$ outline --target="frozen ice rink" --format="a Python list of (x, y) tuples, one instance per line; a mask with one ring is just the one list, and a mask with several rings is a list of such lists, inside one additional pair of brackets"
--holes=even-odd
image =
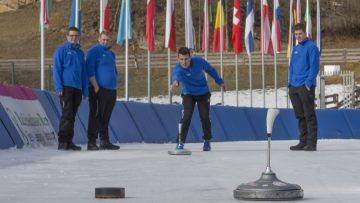
[[(186, 147), (194, 152), (192, 156), (171, 156), (166, 153), (174, 148), (175, 144), (122, 144), (120, 151), (104, 151), (90, 152), (85, 150), (78, 152), (59, 151), (54, 147), (32, 148), (0, 150), (0, 203), (6, 203), (31, 202), (35, 203), (74, 202), (124, 202), (165, 203), (185, 203), (210, 202), (215, 203), (240, 202), (233, 198), (233, 190), (240, 184), (257, 180), (266, 167), (266, 141), (253, 141), (249, 142), (231, 142), (213, 143), (211, 152), (201, 152), (202, 144), (187, 144)], [(281, 181), (298, 184), (304, 189), (304, 199), (300, 202), (321, 202), (326, 203), (345, 202), (360, 202), (360, 140), (319, 140), (317, 152), (290, 151), (289, 146), (298, 143), (294, 141), (272, 141), (271, 167)], [(126, 198), (110, 200), (95, 199), (94, 194), (95, 187), (125, 187)]]

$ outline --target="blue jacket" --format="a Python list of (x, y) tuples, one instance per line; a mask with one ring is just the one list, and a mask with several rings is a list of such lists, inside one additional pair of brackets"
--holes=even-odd
[(116, 90), (117, 86), (117, 72), (114, 53), (110, 49), (110, 47), (106, 47), (98, 43), (89, 49), (87, 53), (86, 60), (86, 66), (87, 74), (89, 78), (95, 76), (97, 82), (100, 87), (113, 90)]
[(190, 63), (190, 67), (184, 69), (179, 63), (175, 65), (173, 72), (173, 81), (177, 81), (181, 83), (182, 87), (182, 94), (196, 95), (203, 95), (210, 92), (206, 78), (203, 71), (209, 74), (215, 81), (219, 86), (225, 82), (220, 77), (217, 72), (207, 61), (200, 57), (192, 57)]
[(320, 61), (319, 51), (316, 45), (310, 40), (306, 38), (303, 42), (301, 42), (293, 49), (289, 69), (289, 81), (288, 85), (295, 87), (303, 86), (304, 85), (308, 87), (316, 86), (316, 78), (319, 71)]
[(55, 90), (57, 93), (63, 91), (64, 86), (67, 86), (82, 90), (83, 95), (88, 96), (88, 81), (86, 72), (85, 67), (84, 52), (80, 49), (80, 45), (73, 45), (69, 42), (65, 42), (65, 43), (58, 47), (55, 52), (53, 59), (54, 70), (53, 74)]

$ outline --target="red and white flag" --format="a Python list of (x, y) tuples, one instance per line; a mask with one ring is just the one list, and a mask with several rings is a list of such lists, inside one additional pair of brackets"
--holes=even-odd
[(109, 0), (101, 0), (101, 4), (102, 4), (101, 8), (100, 21), (101, 21), (100, 26), (101, 26), (100, 31), (105, 31), (110, 32), (110, 15)]
[(155, 0), (147, 0), (147, 6), (146, 25), (146, 40), (148, 45), (148, 49), (149, 51), (153, 51), (155, 46), (154, 37), (155, 33), (154, 26), (155, 8)]
[(190, 49), (194, 49), (194, 40), (193, 27), (192, 16), (192, 12), (191, 1), (189, 0), (184, 0), (185, 21), (185, 41), (186, 47)]
[[(263, 2), (263, 6), (262, 10), (263, 14), (263, 29), (265, 30), (261, 30), (261, 35), (262, 35), (261, 39), (260, 48), (261, 53), (263, 51), (264, 54), (269, 54), (273, 55), (273, 47), (271, 39), (271, 34), (269, 16), (269, 9), (267, 0), (262, 0)], [(261, 41), (264, 40), (264, 43)]]
[(240, 5), (240, 0), (234, 0), (233, 18), (232, 35), (232, 41), (233, 49), (235, 54), (241, 53), (243, 51), (243, 47), (242, 40), (243, 42), (241, 30), (242, 20), (242, 15)]
[(281, 15), (279, 3), (279, 0), (274, 0), (274, 11), (272, 27), (271, 34), (272, 32), (272, 43), (274, 43), (274, 45), (273, 47), (277, 54), (281, 52), (281, 37), (280, 39), (281, 33)]
[(169, 48), (173, 51), (176, 52), (176, 42), (175, 23), (175, 15), (174, 4), (174, 0), (167, 0), (166, 19), (165, 41), (165, 48)]

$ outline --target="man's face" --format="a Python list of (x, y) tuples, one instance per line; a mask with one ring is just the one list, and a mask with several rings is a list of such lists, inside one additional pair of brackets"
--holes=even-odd
[(301, 30), (295, 30), (295, 37), (298, 42), (301, 42), (305, 40), (306, 36), (306, 35), (304, 31), (300, 29)]
[(111, 45), (112, 40), (111, 37), (103, 34), (98, 38), (99, 44), (100, 44), (106, 47), (110, 47)]
[(183, 68), (187, 68), (190, 67), (190, 55), (187, 54), (187, 55), (178, 54), (178, 61)]
[(67, 36), (67, 39), (70, 43), (75, 45), (76, 44), (78, 43), (79, 37), (79, 33), (76, 31), (71, 30), (71, 32), (70, 30)]

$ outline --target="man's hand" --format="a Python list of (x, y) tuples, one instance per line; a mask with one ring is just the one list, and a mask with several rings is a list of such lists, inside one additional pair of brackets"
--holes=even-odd
[(224, 91), (226, 91), (226, 87), (224, 82), (223, 84), (220, 85), (221, 89)]
[(177, 89), (179, 85), (178, 81), (174, 81), (171, 85), (171, 92), (174, 93), (176, 89)]
[(63, 95), (63, 92), (61, 91), (56, 94), (60, 97), (64, 96)]
[(96, 85), (95, 87), (94, 85), (94, 90), (96, 94), (99, 92), (99, 88), (100, 89), (98, 85)]

